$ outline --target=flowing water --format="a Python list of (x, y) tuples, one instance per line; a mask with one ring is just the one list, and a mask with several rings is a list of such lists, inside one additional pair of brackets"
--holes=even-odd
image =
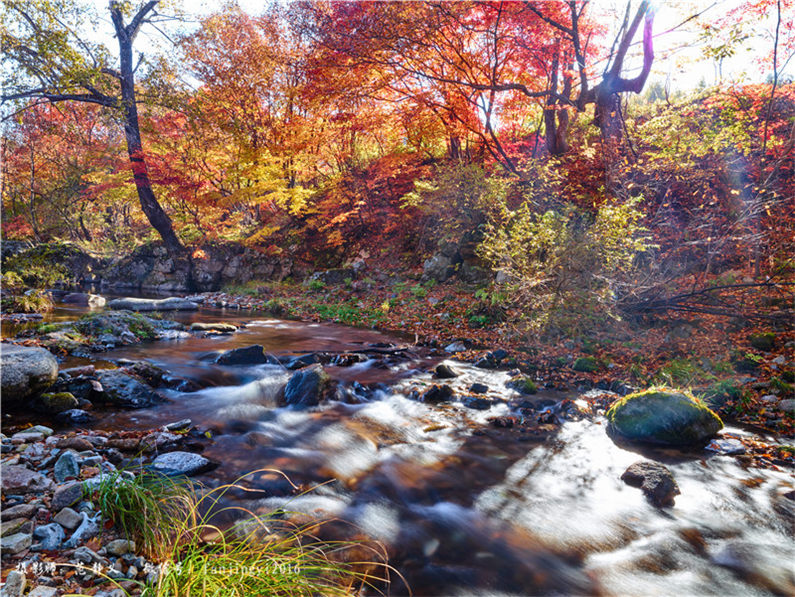
[[(460, 397), (475, 380), (487, 384), (495, 405), (484, 411), (466, 408), (458, 401), (436, 406), (409, 399), (409, 390), (433, 382), (428, 372), (442, 357), (410, 347), (406, 359), (373, 358), (349, 367), (327, 367), (351, 400), (329, 402), (305, 411), (277, 406), (276, 395), (291, 373), (276, 365), (222, 367), (205, 360), (209, 353), (257, 343), (275, 355), (363, 350), (371, 343), (406, 345), (405, 339), (370, 331), (337, 326), (255, 318), (255, 314), (206, 310), (174, 318), (249, 324), (233, 335), (156, 342), (116, 349), (96, 358), (146, 360), (210, 387), (191, 393), (169, 392), (167, 403), (144, 410), (98, 413), (98, 429), (147, 429), (185, 418), (214, 431), (214, 441), (203, 453), (222, 465), (199, 479), (210, 486), (225, 484), (254, 469), (278, 469), (300, 488), (320, 486), (303, 494), (274, 472), (262, 471), (244, 479), (248, 491), (233, 492), (231, 499), (262, 515), (278, 508), (347, 521), (349, 530), (376, 539), (387, 549), (390, 561), (417, 595), (595, 594), (618, 595), (795, 595), (795, 550), (792, 542), (795, 501), (783, 494), (794, 491), (791, 473), (743, 467), (736, 458), (695, 450), (643, 450), (615, 444), (604, 431), (601, 419), (562, 422), (554, 432), (539, 436), (523, 428), (499, 429), (487, 423), (489, 417), (511, 414), (518, 395), (506, 387), (507, 374), (449, 361), (462, 375), (450, 382)], [(659, 510), (647, 502), (641, 492), (618, 479), (627, 466), (645, 457), (665, 463), (682, 489), (674, 507)], [(537, 404), (550, 404), (575, 395), (542, 393), (532, 398)], [(406, 586), (393, 574), (392, 594), (407, 593)]]

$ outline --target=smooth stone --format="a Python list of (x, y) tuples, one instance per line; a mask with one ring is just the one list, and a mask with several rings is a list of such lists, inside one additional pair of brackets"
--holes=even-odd
[(467, 349), (464, 343), (460, 341), (456, 341), (446, 346), (444, 350), (449, 353), (454, 353), (463, 352), (467, 350)]
[(80, 466), (74, 452), (66, 451), (57, 459), (53, 471), (55, 479), (57, 483), (63, 483), (67, 478), (72, 477), (77, 478), (80, 474)]
[(83, 488), (81, 482), (72, 482), (62, 485), (56, 487), (51, 503), (52, 510), (59, 511), (76, 503), (82, 499), (83, 495)]
[(68, 530), (73, 530), (77, 528), (82, 521), (82, 516), (70, 507), (64, 507), (54, 516), (53, 520)]
[(12, 443), (25, 443), (38, 442), (44, 440), (44, 434), (37, 432), (32, 432), (27, 430), (25, 431), (16, 433), (11, 436)]
[(135, 543), (136, 542), (124, 539), (118, 539), (107, 543), (104, 547), (106, 553), (115, 556), (121, 556), (127, 553), (133, 553), (135, 550)]
[(33, 471), (24, 466), (18, 465), (7, 465), (3, 467), (2, 482), (2, 489), (5, 494), (42, 492), (48, 490), (52, 487), (53, 483), (43, 475)]
[(443, 384), (435, 384), (428, 388), (420, 397), (421, 402), (436, 403), (450, 400), (454, 394), (453, 390), (449, 385)]
[(777, 404), (778, 408), (785, 412), (793, 413), (795, 410), (795, 399), (784, 399)]
[(191, 419), (184, 419), (179, 421), (168, 424), (163, 427), (166, 431), (178, 431), (183, 430), (188, 428), (192, 423)]
[(32, 544), (32, 537), (30, 533), (17, 533), (4, 537), (0, 538), (0, 549), (5, 553), (15, 554), (29, 548)]
[(158, 471), (168, 475), (191, 475), (206, 471), (214, 464), (209, 460), (201, 455), (189, 452), (176, 451), (157, 456), (152, 463), (153, 468)]
[(147, 299), (141, 298), (128, 297), (111, 300), (108, 304), (109, 308), (113, 310), (127, 310), (140, 312), (159, 311), (166, 311), (197, 310), (199, 306), (195, 303), (178, 297), (170, 297), (163, 299)]
[(104, 563), (108, 561), (91, 549), (85, 546), (79, 546), (74, 552), (72, 559), (78, 563), (87, 565), (95, 563)]
[(58, 549), (65, 538), (65, 533), (63, 528), (57, 523), (50, 523), (50, 524), (38, 526), (33, 532), (33, 537), (39, 541), (39, 549), (46, 551), (50, 551)]
[(103, 297), (98, 295), (87, 293), (69, 293), (63, 297), (62, 302), (68, 304), (74, 304), (85, 305), (93, 307), (102, 307), (106, 305), (106, 299)]
[(647, 461), (639, 461), (629, 466), (621, 476), (621, 480), (633, 487), (639, 487), (651, 502), (658, 507), (674, 505), (674, 496), (679, 495), (680, 490), (669, 469), (661, 464)]
[(85, 437), (76, 436), (63, 438), (57, 442), (56, 447), (60, 449), (71, 449), (80, 452), (94, 449), (93, 446)]
[(434, 377), (441, 379), (449, 379), (453, 378), (458, 377), (459, 374), (449, 365), (445, 363), (441, 363), (436, 366), (434, 373)]
[(58, 364), (56, 359), (48, 350), (37, 347), (24, 347), (6, 343), (1, 343), (0, 348), (0, 396), (3, 403), (8, 404), (38, 393), (44, 390), (56, 381), (58, 372)]
[(37, 506), (34, 504), (19, 504), (2, 510), (0, 514), (0, 518), (4, 521), (22, 517), (23, 518), (29, 518), (33, 516), (37, 510)]
[(326, 392), (330, 383), (330, 379), (328, 375), (320, 364), (315, 364), (295, 372), (290, 378), (284, 389), (284, 401), (289, 405), (304, 407), (314, 406), (318, 404)]
[(470, 386), (469, 391), (478, 394), (483, 394), (489, 391), (489, 387), (483, 383), (475, 382)]
[(46, 426), (42, 425), (35, 425), (26, 431), (31, 432), (40, 433), (47, 437), (51, 436), (54, 432), (54, 430)]
[(713, 439), (705, 448), (706, 450), (722, 454), (729, 455), (743, 454), (747, 451), (741, 441), (735, 439), (728, 438), (726, 439)]
[(54, 587), (43, 585), (38, 585), (31, 590), (27, 597), (58, 597), (58, 590)]
[(492, 401), (487, 399), (473, 396), (467, 396), (462, 399), (462, 403), (465, 407), (476, 410), (486, 410), (490, 409), (492, 405)]
[(246, 365), (263, 364), (271, 362), (269, 356), (265, 354), (265, 348), (261, 345), (257, 344), (249, 346), (238, 348), (226, 351), (217, 357), (216, 363), (222, 365)]
[(777, 402), (779, 401), (779, 397), (773, 394), (768, 394), (768, 395), (761, 396), (760, 401), (768, 403), (772, 403)]
[(238, 328), (234, 325), (220, 322), (214, 323), (210, 323), (194, 322), (190, 327), (190, 331), (214, 331), (226, 333), (231, 333), (237, 331)]
[(21, 597), (27, 584), (27, 580), (24, 573), (16, 570), (11, 570), (8, 574), (5, 582), (0, 590), (0, 597)]

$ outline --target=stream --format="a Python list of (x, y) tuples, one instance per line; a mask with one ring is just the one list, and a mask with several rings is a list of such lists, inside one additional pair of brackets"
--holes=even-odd
[[(204, 308), (195, 313), (168, 313), (165, 317), (183, 322), (222, 321), (247, 325), (234, 334), (161, 341), (128, 346), (95, 355), (97, 366), (115, 359), (145, 360), (208, 387), (189, 394), (167, 389), (168, 402), (148, 409), (98, 412), (93, 427), (105, 430), (151, 429), (189, 417), (199, 429), (211, 429), (214, 440), (202, 454), (222, 464), (196, 479), (210, 486), (224, 485), (255, 469), (279, 469), (297, 486), (315, 489), (298, 494), (282, 476), (264, 470), (245, 478), (246, 491), (230, 492), (229, 499), (263, 515), (278, 508), (346, 521), (350, 535), (364, 535), (381, 542), (406, 584), (393, 572), (390, 594), (429, 595), (527, 595), (550, 594), (655, 595), (789, 595), (795, 593), (794, 500), (783, 495), (794, 490), (792, 473), (746, 467), (736, 458), (700, 450), (644, 449), (614, 443), (605, 432), (602, 418), (565, 421), (552, 433), (538, 437), (521, 427), (501, 430), (486, 419), (515, 413), (519, 394), (505, 386), (509, 374), (447, 359), (461, 376), (448, 381), (460, 398), (475, 381), (487, 385), (492, 408), (477, 411), (457, 401), (433, 405), (408, 398), (410, 390), (434, 383), (430, 372), (445, 356), (410, 346), (407, 359), (372, 358), (347, 367), (325, 367), (352, 400), (330, 401), (305, 411), (277, 406), (276, 395), (292, 373), (277, 365), (221, 366), (208, 361), (207, 354), (260, 343), (272, 355), (357, 351), (375, 343), (409, 346), (407, 339), (370, 330), (263, 318), (260, 314)], [(619, 480), (627, 466), (644, 458), (662, 462), (671, 470), (681, 490), (673, 508), (652, 507), (641, 491)], [(537, 404), (552, 404), (578, 395), (542, 391), (530, 398)], [(75, 319), (85, 308), (60, 306), (50, 319)], [(68, 359), (61, 367), (85, 363), (85, 359)], [(731, 427), (733, 434), (751, 433)]]

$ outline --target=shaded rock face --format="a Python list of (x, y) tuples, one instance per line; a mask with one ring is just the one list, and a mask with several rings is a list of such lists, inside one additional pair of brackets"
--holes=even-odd
[(103, 388), (102, 400), (127, 408), (145, 408), (163, 400), (157, 393), (140, 381), (120, 370), (106, 370), (97, 372), (97, 377)]
[(621, 476), (621, 480), (631, 486), (640, 488), (651, 503), (658, 507), (674, 505), (674, 497), (680, 494), (680, 490), (669, 469), (662, 465), (654, 462), (639, 461), (629, 466)]
[(665, 390), (648, 390), (648, 391), (629, 394), (615, 403), (606, 414), (608, 421), (607, 432), (630, 440), (667, 445), (686, 445), (704, 442), (714, 436), (723, 426), (722, 421), (714, 412), (691, 396), (681, 392)]
[(272, 358), (265, 354), (263, 345), (250, 345), (252, 346), (238, 348), (227, 351), (218, 356), (216, 362), (221, 365), (239, 365), (262, 364), (271, 362)]
[(186, 256), (172, 257), (161, 243), (152, 243), (138, 248), (130, 255), (105, 266), (102, 272), (102, 282), (104, 286), (168, 292), (215, 291), (230, 283), (244, 283), (254, 279), (264, 280), (268, 279), (281, 280), (293, 273), (292, 262), (282, 257), (267, 256), (232, 243), (203, 246), (190, 257)]
[(198, 305), (188, 300), (177, 297), (171, 297), (163, 299), (155, 299), (133, 298), (129, 297), (112, 300), (108, 306), (114, 310), (126, 310), (140, 312), (163, 311), (192, 311), (198, 309)]
[(2, 402), (6, 404), (19, 401), (46, 389), (55, 382), (58, 372), (58, 363), (54, 356), (46, 349), (34, 347), (25, 347), (2, 343), (0, 347), (0, 389)]
[(293, 374), (284, 389), (284, 400), (286, 404), (302, 407), (316, 406), (324, 396), (329, 388), (330, 383), (330, 379), (321, 365), (316, 364), (300, 370)]

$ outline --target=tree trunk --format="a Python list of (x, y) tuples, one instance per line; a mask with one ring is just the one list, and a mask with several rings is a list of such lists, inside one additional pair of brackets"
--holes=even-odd
[(120, 56), (120, 80), (122, 109), (124, 116), (124, 131), (135, 184), (142, 210), (151, 224), (160, 235), (169, 253), (174, 254), (183, 252), (184, 248), (175, 233), (171, 220), (157, 200), (152, 188), (142, 146), (135, 95), (132, 44), (143, 17), (157, 2), (149, 2), (136, 16), (130, 25), (125, 27), (120, 9), (116, 2), (111, 1), (110, 5), (111, 15), (119, 44)]

